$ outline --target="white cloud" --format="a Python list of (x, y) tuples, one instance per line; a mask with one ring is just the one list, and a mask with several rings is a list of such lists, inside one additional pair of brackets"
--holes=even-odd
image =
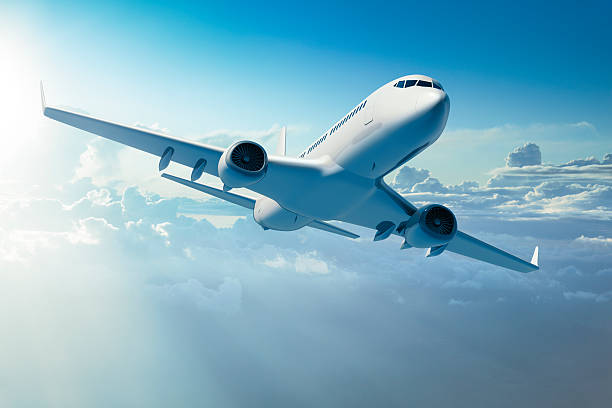
[(572, 292), (564, 292), (563, 296), (568, 300), (593, 301), (599, 303), (604, 303), (612, 300), (612, 291), (604, 293), (599, 294), (591, 292), (585, 291), (579, 291)]
[(594, 244), (608, 246), (608, 245), (612, 245), (612, 238), (608, 237), (601, 236), (595, 237), (587, 237), (583, 235), (579, 236), (581, 237), (576, 238), (576, 241), (581, 243)]
[(208, 311), (214, 311), (232, 315), (240, 312), (242, 300), (242, 287), (240, 281), (234, 278), (225, 278), (217, 289), (212, 289), (205, 286), (197, 279), (192, 278), (185, 281), (152, 288), (153, 291), (160, 294), (164, 300), (176, 303), (182, 303), (186, 302), (193, 305), (201, 310)]
[(448, 305), (451, 306), (466, 306), (473, 302), (470, 301), (452, 298), (448, 301)]
[(268, 259), (263, 262), (263, 264), (272, 268), (279, 269), (285, 269), (291, 266), (293, 266), (293, 264), (288, 261), (282, 256), (279, 254), (273, 259)]
[(295, 268), (298, 273), (324, 275), (329, 273), (329, 269), (326, 262), (316, 257), (317, 255), (316, 251), (315, 251), (304, 254), (299, 254), (295, 261)]
[(540, 149), (536, 144), (532, 143), (527, 143), (521, 147), (517, 147), (514, 151), (509, 153), (506, 159), (506, 163), (508, 167), (521, 167), (526, 166), (539, 165), (542, 163), (542, 159)]
[[(111, 387), (115, 405), (126, 405), (136, 389), (147, 390), (137, 396), (150, 399), (148, 406), (165, 405), (178, 397), (221, 406), (242, 406), (266, 400), (265, 395), (275, 395), (276, 402), (303, 399), (321, 406), (320, 387), (331, 387), (346, 396), (337, 398), (335, 407), (369, 399), (371, 393), (355, 396), (355, 390), (371, 377), (371, 367), (381, 367), (382, 399), (405, 392), (393, 378), (416, 378), (425, 383), (439, 381), (440, 372), (453, 372), (467, 364), (478, 364), (479, 371), (521, 382), (534, 367), (520, 364), (532, 355), (544, 356), (547, 371), (559, 361), (551, 356), (573, 356), (573, 370), (590, 373), (597, 364), (575, 347), (575, 324), (588, 318), (590, 338), (606, 344), (593, 350), (606, 350), (612, 287), (609, 216), (610, 212), (609, 172), (604, 165), (562, 166), (547, 165), (497, 169), (496, 186), (464, 182), (454, 186), (441, 184), (427, 170), (407, 171), (397, 184), (411, 201), (446, 202), (459, 212), (462, 228), (495, 245), (529, 258), (534, 243), (540, 243), (542, 270), (531, 274), (519, 274), (450, 254), (424, 260), (422, 250), (400, 251), (397, 236), (376, 244), (365, 239), (356, 241), (309, 229), (288, 233), (261, 230), (245, 212), (229, 228), (217, 228), (201, 216), (185, 217), (177, 214), (224, 214), (234, 208), (219, 202), (185, 198), (182, 193), (167, 196), (144, 188), (129, 187), (120, 172), (108, 178), (108, 167), (50, 194), (14, 192), (0, 198), (0, 209), (6, 216), (0, 219), (0, 296), (8, 307), (0, 311), (0, 330), (11, 333), (0, 353), (4, 368), (0, 372), (11, 385), (44, 389), (66, 406), (62, 391), (80, 387), (90, 397), (102, 378), (106, 385), (98, 398), (75, 398), (79, 406), (105, 400)], [(520, 330), (543, 322), (562, 339), (553, 345), (542, 343), (537, 330)], [(475, 361), (471, 344), (439, 342), (446, 338), (472, 338), (484, 338)], [(507, 352), (507, 333), (520, 333), (520, 342), (529, 346)], [(348, 367), (353, 374), (349, 386), (328, 367)], [(475, 378), (447, 380), (455, 393)], [(293, 378), (279, 391), (279, 375), (290, 371)], [(439, 355), (435, 371), (423, 355)], [(92, 184), (96, 177), (107, 178), (108, 188)], [(397, 350), (412, 363), (408, 366), (397, 360)], [(7, 401), (24, 401), (20, 391)], [(554, 380), (573, 384), (570, 377), (558, 377)], [(419, 178), (422, 191), (411, 191)], [(324, 280), (301, 274), (326, 275)], [(556, 211), (556, 217), (546, 218), (547, 211)], [(377, 349), (374, 357), (362, 351)], [(233, 392), (239, 384), (244, 392)]]

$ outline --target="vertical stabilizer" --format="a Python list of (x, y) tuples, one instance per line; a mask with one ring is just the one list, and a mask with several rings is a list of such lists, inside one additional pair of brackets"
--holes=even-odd
[(43, 83), (41, 79), (40, 84), (41, 102), (41, 104), (43, 112), (43, 114), (46, 106), (46, 104), (44, 92)]
[(281, 129), (278, 143), (276, 153), (279, 156), (285, 156), (286, 154), (286, 128), (284, 125)]

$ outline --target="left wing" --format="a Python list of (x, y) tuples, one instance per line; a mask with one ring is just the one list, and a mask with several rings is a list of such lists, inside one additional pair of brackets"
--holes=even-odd
[(86, 115), (60, 108), (47, 106), (45, 102), (43, 87), (41, 81), (41, 95), (43, 114), (50, 118), (77, 128), (161, 157), (159, 170), (163, 170), (171, 160), (196, 169), (218, 177), (218, 161), (225, 149), (180, 139), (154, 132), (99, 119)]
[(538, 260), (538, 247), (536, 246), (531, 262), (525, 261), (515, 256), (462, 232), (458, 231), (455, 236), (448, 244), (446, 250), (465, 256), (520, 272), (526, 273), (539, 269)]

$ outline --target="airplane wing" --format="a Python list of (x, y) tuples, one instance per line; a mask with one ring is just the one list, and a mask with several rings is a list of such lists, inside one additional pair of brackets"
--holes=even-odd
[(41, 82), (41, 95), (43, 114), (50, 118), (77, 128), (118, 142), (152, 154), (161, 157), (159, 169), (164, 170), (171, 160), (193, 168), (201, 173), (203, 171), (214, 176), (218, 175), (218, 161), (225, 149), (180, 139), (154, 132), (99, 119), (65, 109), (47, 106), (45, 102), (43, 87)]
[(447, 245), (446, 250), (465, 256), (520, 272), (526, 273), (539, 269), (538, 262), (538, 247), (536, 246), (531, 262), (528, 262), (462, 232), (458, 231), (453, 239)]
[[(166, 173), (162, 173), (162, 177), (213, 196), (249, 209), (254, 209), (256, 199), (216, 188), (184, 179)], [(360, 236), (351, 232), (336, 226), (330, 223), (318, 220), (312, 220), (307, 226), (317, 229), (354, 239), (358, 238)]]

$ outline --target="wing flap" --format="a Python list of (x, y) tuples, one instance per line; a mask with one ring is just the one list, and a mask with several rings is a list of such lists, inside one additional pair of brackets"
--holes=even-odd
[(537, 260), (538, 256), (537, 253), (538, 249), (537, 246), (533, 257), (534, 263), (530, 263), (482, 241), (460, 231), (458, 231), (456, 235), (448, 244), (446, 250), (468, 257), (516, 271), (525, 273), (538, 270)]

